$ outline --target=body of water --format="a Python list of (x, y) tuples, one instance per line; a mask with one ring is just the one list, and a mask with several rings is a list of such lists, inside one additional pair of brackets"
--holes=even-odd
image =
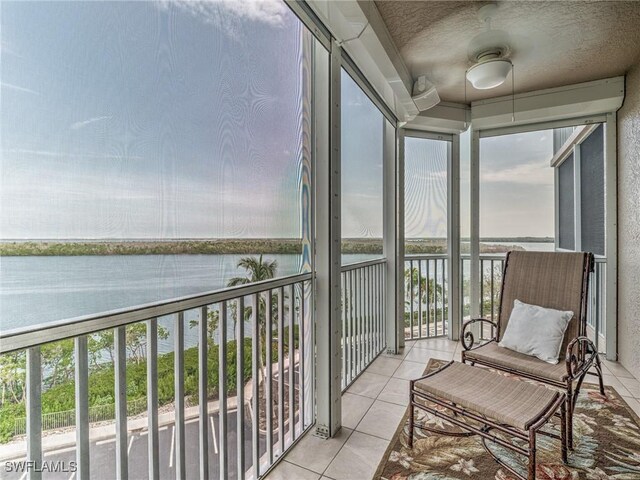
[[(246, 255), (114, 255), (110, 256), (60, 256), (0, 257), (0, 330), (5, 331), (155, 302), (224, 288), (231, 277), (246, 275), (244, 270), (237, 268), (238, 260)], [(264, 259), (278, 261), (278, 277), (299, 273), (300, 255), (265, 255)], [(366, 255), (345, 255), (344, 262), (349, 263), (371, 257)]]
[[(60, 256), (0, 257), (0, 330), (5, 331), (145, 304), (224, 288), (231, 277), (245, 276), (245, 272), (237, 267), (238, 260), (246, 255), (112, 255), (108, 256)], [(278, 261), (278, 277), (299, 273), (300, 255), (275, 255), (265, 255), (265, 259)], [(379, 257), (374, 255), (343, 255), (343, 264)], [(553, 250), (553, 243), (520, 244), (528, 250)]]

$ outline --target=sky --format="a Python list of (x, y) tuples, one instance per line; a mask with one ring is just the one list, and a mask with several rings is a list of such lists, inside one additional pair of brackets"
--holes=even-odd
[(82, 238), (291, 237), (300, 235), (298, 180), (300, 155), (302, 26), (286, 5), (278, 0), (250, 2), (230, 1), (211, 3), (175, 2), (128, 2), (2, 3), (2, 164), (0, 198), (2, 238)]
[[(301, 75), (303, 60), (301, 37), (305, 29), (282, 0), (197, 2), (179, 1), (164, 2), (1, 2), (0, 193), (0, 239), (294, 237), (300, 236), (299, 184), (302, 110)], [(548, 165), (551, 146), (550, 131), (509, 139), (483, 139), (481, 149), (481, 235), (553, 235), (553, 174)], [(382, 231), (382, 115), (347, 74), (343, 72), (343, 212), (343, 237), (380, 237)], [(443, 155), (436, 145), (407, 145), (408, 161), (408, 236), (444, 236)]]

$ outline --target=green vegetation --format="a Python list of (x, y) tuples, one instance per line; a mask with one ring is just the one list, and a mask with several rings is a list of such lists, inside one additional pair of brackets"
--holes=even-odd
[[(70, 339), (41, 346), (42, 367), (44, 374), (42, 400), (42, 414), (65, 412), (75, 409), (74, 354), (74, 341)], [(6, 443), (14, 436), (16, 418), (25, 418), (25, 405), (26, 355), (24, 350), (0, 355), (0, 443)], [(88, 347), (90, 375), (89, 380), (89, 407), (111, 406), (115, 403), (114, 330), (106, 330), (89, 336)], [(147, 398), (146, 325), (142, 322), (126, 326), (125, 344), (127, 353), (127, 402)], [(226, 392), (232, 396), (252, 375), (252, 338), (244, 338), (243, 342), (244, 372), (237, 372), (237, 339), (227, 342), (226, 365)], [(213, 340), (219, 330), (219, 309), (210, 307), (207, 318), (208, 399), (218, 399), (219, 377), (219, 347)], [(278, 360), (277, 339), (278, 329), (274, 326), (271, 341), (266, 340), (267, 308), (265, 296), (261, 294), (258, 309), (260, 357), (258, 361), (260, 380), (262, 385), (268, 357), (272, 363)], [(246, 273), (245, 277), (235, 277), (229, 281), (229, 286), (252, 283), (276, 277), (278, 263), (261, 257), (244, 257), (237, 263)], [(158, 397), (159, 407), (174, 402), (174, 353), (170, 352), (158, 356)], [(185, 349), (184, 361), (185, 395), (197, 401), (198, 393), (198, 347)], [(240, 316), (236, 302), (228, 302), (230, 319), (236, 324), (241, 316), (245, 321), (252, 318), (252, 306), (245, 306), (244, 312)], [(274, 325), (278, 325), (278, 293), (272, 292), (272, 307), (271, 318)], [(282, 340), (285, 357), (289, 351), (289, 326), (284, 326)], [(165, 341), (170, 334), (166, 328), (158, 326), (158, 338)], [(298, 326), (294, 325), (295, 348), (298, 348)], [(189, 321), (189, 328), (196, 328), (199, 321)], [(284, 300), (285, 312), (289, 305), (289, 300)], [(235, 335), (235, 328), (228, 335)]]
[[(54, 241), (0, 242), (0, 256), (31, 256), (132, 255), (225, 254), (301, 254), (303, 242), (299, 239), (283, 239), (230, 239), (147, 241), (136, 240), (122, 241)], [(520, 249), (516, 243), (546, 243), (553, 242), (552, 238), (523, 237), (519, 238), (481, 238), (481, 253), (493, 253), (504, 252), (510, 249)], [(342, 254), (383, 254), (382, 238), (350, 238), (342, 240)], [(446, 239), (442, 238), (411, 238), (406, 240), (405, 250), (407, 254), (430, 253), (446, 253)], [(461, 239), (461, 253), (468, 253), (469, 239)], [(509, 246), (492, 244), (483, 242), (514, 244)]]
[[(115, 404), (114, 387), (115, 383), (114, 364), (109, 362), (91, 370), (89, 382), (89, 407)], [(42, 410), (43, 414), (73, 410), (75, 406), (75, 383), (71, 377), (53, 384), (48, 378), (49, 387), (42, 393)], [(174, 399), (174, 353), (170, 352), (158, 356), (158, 402), (160, 406), (172, 403)], [(147, 397), (146, 358), (139, 361), (129, 358), (127, 364), (127, 401)], [(6, 443), (14, 436), (15, 419), (26, 417), (24, 397), (19, 401), (3, 402), (0, 411), (0, 443)], [(184, 356), (185, 394), (196, 402), (198, 397), (198, 347), (185, 349)], [(219, 377), (219, 345), (208, 345), (208, 382), (209, 386), (208, 399), (213, 400), (218, 399)], [(236, 357), (237, 353), (237, 341), (227, 342), (226, 387), (228, 395), (234, 395), (239, 385)], [(242, 385), (251, 378), (252, 366), (252, 340), (245, 337), (243, 350), (244, 366)], [(56, 364), (65, 366), (64, 370), (68, 376), (73, 376), (73, 367), (69, 365), (72, 355), (63, 355)], [(283, 332), (284, 355), (288, 355), (288, 327)], [(73, 341), (69, 340), (55, 343), (56, 349), (60, 344), (64, 350), (70, 346), (73, 352)], [(274, 344), (271, 354), (272, 362), (277, 361), (277, 349)]]
[(213, 239), (209, 240), (142, 241), (100, 241), (56, 242), (43, 241), (23, 242), (8, 242), (0, 243), (0, 256), (70, 256), (93, 255), (97, 256), (110, 255), (162, 255), (185, 254), (254, 254), (259, 252), (267, 254), (299, 254), (302, 249), (302, 242), (298, 239)]

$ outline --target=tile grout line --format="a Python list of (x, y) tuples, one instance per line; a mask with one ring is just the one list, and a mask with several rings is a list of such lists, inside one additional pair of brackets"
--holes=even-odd
[[(329, 468), (338, 455), (342, 450), (345, 446), (347, 442), (352, 435), (360, 424), (373, 405), (389, 382), (393, 377), (393, 373), (395, 373), (402, 363), (401, 363), (388, 378), (387, 381), (381, 390), (376, 396), (371, 404), (367, 409), (362, 417), (355, 426), (340, 448), (332, 458), (320, 476), (327, 476), (326, 473)], [(354, 393), (348, 392), (348, 390), (344, 393), (349, 393), (360, 396), (366, 398), (371, 399), (371, 397), (368, 397)], [(415, 344), (414, 343), (406, 352), (408, 354), (412, 349)], [(374, 435), (370, 435), (372, 437), (381, 439), (382, 438)], [(358, 431), (359, 434), (369, 435), (365, 433)], [(366, 372), (366, 369), (362, 372)], [(384, 439), (382, 440), (389, 441)], [(401, 362), (405, 360), (403, 359)]]

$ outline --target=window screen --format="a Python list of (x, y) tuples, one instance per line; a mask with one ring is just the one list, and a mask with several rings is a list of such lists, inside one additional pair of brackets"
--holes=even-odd
[(559, 197), (558, 201), (559, 209), (559, 247), (564, 249), (571, 250), (575, 249), (574, 224), (574, 158), (572, 153), (558, 168), (559, 182)]
[(580, 158), (581, 176), (580, 180), (581, 190), (581, 228), (582, 250), (601, 255), (605, 255), (605, 213), (604, 160), (603, 127), (601, 124), (581, 145)]

